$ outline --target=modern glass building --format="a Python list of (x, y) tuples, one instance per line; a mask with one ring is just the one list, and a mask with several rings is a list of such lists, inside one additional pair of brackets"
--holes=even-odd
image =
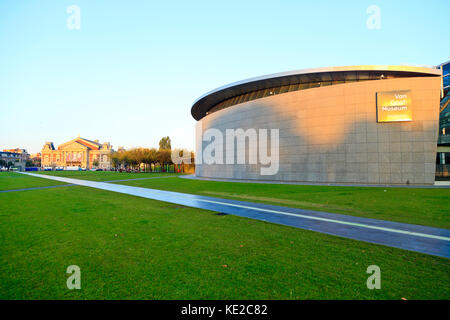
[(439, 136), (438, 145), (450, 145), (450, 61), (442, 64), (438, 66), (442, 71), (442, 88), (440, 108), (440, 132)]
[(440, 114), (439, 126), (438, 149), (436, 160), (436, 175), (438, 178), (445, 177), (449, 177), (450, 167), (450, 61), (448, 61), (438, 66), (438, 67), (442, 72), (442, 87), (441, 91)]

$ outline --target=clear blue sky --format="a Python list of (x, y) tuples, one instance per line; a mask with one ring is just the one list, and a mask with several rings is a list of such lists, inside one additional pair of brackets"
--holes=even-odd
[[(398, 0), (310, 1), (155, 1), (57, 0), (37, 1), (0, 0), (0, 148), (20, 147), (38, 153), (45, 141), (52, 141), (57, 145), (77, 136), (111, 142), (114, 147), (156, 147), (161, 136), (170, 135), (173, 146), (194, 148), (194, 122), (190, 114), (191, 103), (205, 92), (228, 83), (259, 75), (304, 68), (366, 64), (395, 64), (436, 65), (448, 60), (450, 55), (449, 25), (450, 0), (406, 1)], [(81, 29), (72, 31), (67, 26), (67, 6), (78, 5), (81, 11)], [(381, 10), (381, 29), (368, 29), (366, 8), (376, 4)]]

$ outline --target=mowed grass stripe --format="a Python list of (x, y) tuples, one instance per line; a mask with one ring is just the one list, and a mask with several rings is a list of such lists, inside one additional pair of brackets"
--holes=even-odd
[[(214, 299), (402, 299), (448, 299), (450, 283), (448, 271), (450, 263), (447, 259), (400, 250), (229, 215), (221, 216), (213, 212), (189, 208), (117, 193), (76, 186), (66, 189), (37, 190), (24, 193), (0, 193), (0, 240), (2, 244), (0, 272), (0, 299)], [(66, 286), (66, 267), (72, 264), (80, 265), (82, 275), (82, 290), (68, 290)], [(366, 268), (373, 264), (380, 266), (382, 273), (382, 290), (369, 290), (366, 286)]]
[(214, 197), (248, 201), (335, 213), (339, 213), (361, 217), (415, 224), (450, 229), (450, 212), (448, 208), (448, 200), (450, 196), (450, 189), (414, 188), (387, 188), (323, 186), (268, 184), (205, 181), (177, 178), (175, 179), (160, 179), (117, 182), (119, 184), (202, 195)]
[(27, 188), (40, 187), (62, 185), (67, 183), (33, 177), (14, 172), (0, 172), (0, 191), (7, 190), (23, 189)]

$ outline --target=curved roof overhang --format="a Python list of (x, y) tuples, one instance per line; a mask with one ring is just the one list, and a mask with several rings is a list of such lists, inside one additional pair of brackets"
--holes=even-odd
[(367, 72), (383, 72), (397, 74), (399, 73), (410, 77), (441, 76), (442, 72), (440, 69), (429, 67), (403, 66), (371, 66), (365, 65), (361, 66), (327, 67), (321, 68), (307, 69), (291, 71), (261, 76), (248, 79), (232, 83), (218, 88), (204, 94), (195, 101), (191, 109), (191, 113), (195, 120), (199, 120), (203, 118), (211, 108), (220, 102), (235, 96), (258, 90), (280, 86), (307, 82), (341, 80), (345, 80), (346, 76), (353, 75), (354, 78), (358, 73)]

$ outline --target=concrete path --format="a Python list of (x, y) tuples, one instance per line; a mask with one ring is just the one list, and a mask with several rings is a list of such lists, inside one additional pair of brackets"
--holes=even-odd
[(161, 201), (202, 209), (285, 225), (372, 243), (394, 247), (443, 257), (450, 258), (450, 230), (388, 221), (356, 217), (352, 216), (307, 210), (271, 205), (187, 194), (175, 192), (100, 182), (28, 173), (22, 173), (32, 176), (115, 192)]
[(450, 181), (435, 181), (435, 186), (445, 187), (449, 187), (450, 189)]

